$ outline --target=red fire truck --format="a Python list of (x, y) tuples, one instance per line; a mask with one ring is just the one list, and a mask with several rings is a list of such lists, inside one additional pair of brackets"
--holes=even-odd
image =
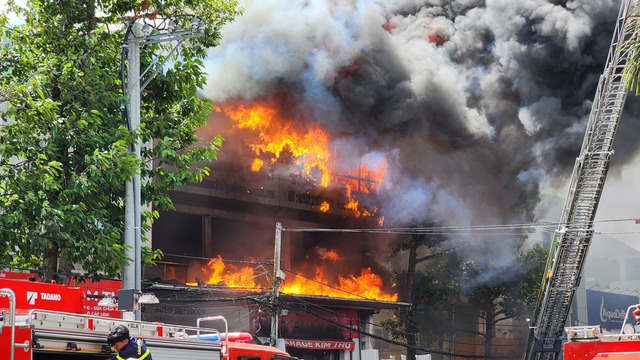
[[(640, 334), (636, 333), (636, 327), (631, 323), (637, 323), (640, 315), (640, 305), (629, 306), (622, 328), (619, 333), (606, 334), (602, 333), (600, 326), (578, 326), (565, 328), (567, 342), (564, 343), (563, 350), (563, 359), (582, 359), (586, 360), (595, 359), (621, 360), (636, 359), (640, 359)], [(636, 319), (629, 321), (629, 315), (634, 308), (633, 314)]]
[[(289, 354), (274, 347), (248, 343), (252, 337), (247, 333), (228, 333), (226, 320), (220, 316), (199, 319), (197, 325), (192, 327), (90, 315), (86, 313), (86, 289), (63, 285), (29, 281), (0, 279), (0, 352), (2, 359), (13, 360), (55, 360), (70, 359), (87, 360), (108, 359), (117, 354), (106, 343), (107, 335), (112, 328), (121, 324), (129, 328), (131, 335), (144, 340), (155, 360), (183, 359), (196, 360), (246, 359), (257, 360), (282, 359), (293, 360)], [(200, 326), (200, 320), (207, 321), (217, 320), (223, 322), (225, 326), (224, 332)]]

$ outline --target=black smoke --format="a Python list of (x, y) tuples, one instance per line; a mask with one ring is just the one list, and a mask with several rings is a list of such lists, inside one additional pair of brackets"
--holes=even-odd
[[(580, 148), (596, 87), (610, 45), (620, 1), (466, 0), (359, 0), (256, 0), (241, 2), (247, 12), (224, 30), (222, 46), (211, 50), (207, 63), (210, 79), (203, 92), (215, 102), (236, 99), (254, 100), (268, 98), (275, 92), (285, 91), (295, 99), (295, 109), (322, 125), (335, 137), (334, 145), (342, 158), (383, 155), (390, 165), (380, 193), (383, 214), (388, 226), (404, 226), (433, 221), (451, 226), (528, 223), (534, 221), (536, 208), (549, 187), (565, 184)], [(616, 160), (624, 164), (638, 153), (633, 134), (638, 132), (638, 120), (625, 114), (616, 147), (624, 150)], [(630, 97), (626, 108), (638, 108), (638, 102)], [(508, 254), (514, 249), (508, 245), (501, 250)], [(498, 250), (495, 257), (506, 258)]]

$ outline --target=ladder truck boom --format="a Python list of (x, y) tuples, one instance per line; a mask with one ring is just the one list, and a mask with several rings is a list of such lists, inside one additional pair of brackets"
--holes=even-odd
[(628, 91), (626, 85), (628, 76), (624, 68), (634, 56), (635, 46), (629, 46), (631, 40), (636, 37), (640, 19), (640, 0), (623, 0), (621, 6), (603, 74), (600, 77), (581, 150), (574, 166), (570, 185), (559, 226), (554, 235), (546, 270), (542, 281), (541, 292), (525, 350), (524, 359), (557, 359), (561, 351), (564, 337), (564, 328), (576, 288), (579, 284), (583, 267), (594, 232), (593, 223), (613, 153), (612, 145)]

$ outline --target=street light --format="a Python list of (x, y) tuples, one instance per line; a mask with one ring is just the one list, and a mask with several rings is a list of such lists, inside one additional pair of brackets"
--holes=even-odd
[[(200, 17), (193, 15), (165, 16), (154, 13), (148, 14), (136, 14), (127, 27), (123, 45), (123, 59), (122, 63), (123, 93), (130, 98), (126, 111), (127, 123), (129, 130), (135, 132), (140, 124), (140, 93), (156, 75), (159, 70), (186, 39), (199, 37), (204, 35), (205, 26), (203, 21)], [(133, 264), (124, 264), (122, 288), (140, 290), (141, 286), (141, 205), (140, 172), (136, 172), (132, 180), (126, 183), (125, 204), (125, 221), (124, 240), (126, 257), (133, 260)], [(140, 46), (167, 42), (175, 42), (166, 57), (159, 63), (158, 58), (154, 58), (149, 66), (140, 75)], [(139, 160), (141, 143), (139, 138), (130, 150)], [(128, 56), (128, 66), (127, 83), (124, 82), (124, 50)], [(140, 319), (140, 312), (134, 313), (123, 313), (123, 318)], [(186, 29), (181, 29), (179, 19), (191, 25)], [(156, 68), (151, 74), (147, 75), (148, 70)]]
[(98, 301), (98, 306), (112, 308), (116, 308), (117, 306), (117, 299), (113, 297), (109, 296), (105, 296), (104, 298), (100, 299), (99, 303)]
[(140, 304), (157, 304), (159, 303), (159, 299), (153, 294), (149, 293), (145, 294), (141, 294), (138, 299), (137, 303)]
[[(135, 310), (139, 308), (139, 305), (146, 304), (159, 304), (159, 299), (152, 293), (143, 293), (133, 290), (118, 291), (118, 297), (108, 296), (103, 297), (98, 303), (98, 306), (110, 308), (118, 308), (122, 306), (124, 311)], [(118, 298), (123, 298), (124, 306), (118, 302)]]

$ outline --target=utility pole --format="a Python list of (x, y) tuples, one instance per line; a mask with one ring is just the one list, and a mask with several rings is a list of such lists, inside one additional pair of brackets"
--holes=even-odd
[[(123, 48), (128, 52), (127, 84), (125, 96), (129, 97), (127, 113), (129, 131), (136, 132), (140, 124), (141, 92), (154, 77), (157, 72), (179, 47), (185, 39), (199, 37), (204, 35), (204, 23), (198, 16), (187, 16), (182, 18), (190, 18), (190, 28), (182, 30), (174, 18), (160, 15), (154, 13), (148, 19), (145, 14), (137, 14), (128, 27)], [(142, 237), (141, 228), (141, 168), (134, 175), (132, 181), (127, 181), (125, 189), (125, 209), (124, 234), (125, 256), (133, 261), (123, 267), (122, 289), (133, 289), (135, 293), (141, 290), (141, 242)], [(141, 75), (140, 70), (140, 47), (145, 45), (166, 42), (175, 42), (160, 64), (155, 58)], [(140, 160), (140, 149), (142, 145), (139, 136), (130, 151)], [(140, 311), (132, 312), (125, 311), (122, 317), (126, 319), (140, 320)], [(149, 74), (143, 83), (143, 77), (152, 68), (156, 69), (154, 73)]]
[(273, 308), (271, 326), (270, 346), (277, 346), (279, 319), (280, 308), (279, 307), (279, 290), (280, 282), (285, 277), (284, 273), (280, 268), (281, 259), (282, 233), (284, 230), (281, 223), (277, 221), (275, 231), (274, 265), (274, 272), (273, 297), (272, 304)]
[[(123, 270), (122, 289), (131, 289), (140, 290), (142, 285), (139, 281), (141, 269), (141, 260), (138, 256), (141, 245), (139, 241), (141, 234), (140, 224), (141, 220), (140, 207), (140, 174), (137, 170), (132, 180), (126, 182), (125, 205), (125, 222), (124, 241), (126, 258), (133, 260), (134, 266), (125, 266)], [(131, 26), (133, 37), (128, 40), (127, 48), (128, 52), (128, 86), (127, 93), (129, 97), (128, 118), (128, 127), (131, 132), (137, 130), (140, 123), (140, 51), (139, 39), (141, 35), (139, 22), (134, 22)], [(132, 150), (137, 160), (140, 158), (140, 142), (136, 141)], [(132, 320), (139, 319), (139, 315), (131, 312), (123, 312), (123, 318)]]

